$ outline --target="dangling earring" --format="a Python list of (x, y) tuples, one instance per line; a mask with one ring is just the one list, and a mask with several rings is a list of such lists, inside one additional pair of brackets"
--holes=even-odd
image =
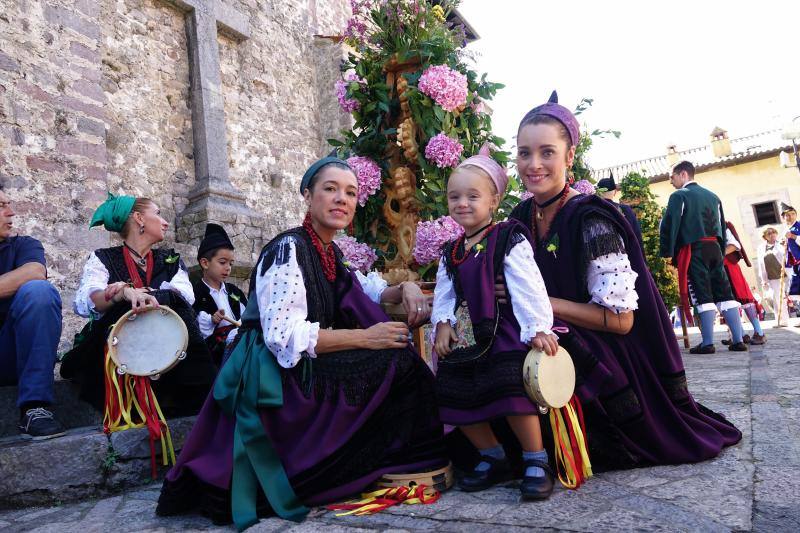
[(139, 229), (139, 233), (140, 235), (144, 233), (145, 231), (145, 227), (144, 225), (140, 225)]

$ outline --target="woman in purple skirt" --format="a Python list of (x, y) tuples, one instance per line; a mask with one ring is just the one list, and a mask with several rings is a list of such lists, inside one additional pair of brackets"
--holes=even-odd
[(534, 255), (546, 285), (555, 318), (569, 324), (571, 337), (560, 341), (572, 354), (578, 376), (576, 390), (584, 409), (591, 462), (595, 471), (653, 465), (697, 462), (717, 456), (724, 447), (738, 443), (742, 435), (727, 419), (695, 402), (688, 390), (681, 354), (666, 311), (630, 225), (613, 205), (595, 196), (582, 195), (568, 186), (567, 171), (572, 165), (579, 136), (579, 123), (570, 111), (557, 103), (555, 91), (550, 101), (531, 110), (521, 121), (517, 139), (517, 169), (532, 198), (520, 203), (510, 216), (530, 228), (535, 244)]
[(420, 357), (408, 345), (408, 326), (390, 321), (377, 302), (404, 302), (412, 323), (427, 319), (428, 304), (417, 286), (409, 283), (390, 288), (376, 273), (366, 277), (347, 268), (333, 239), (336, 232), (348, 226), (355, 211), (358, 186), (354, 173), (344, 161), (329, 156), (312, 165), (302, 179), (301, 189), (309, 209), (303, 226), (281, 233), (265, 246), (251, 277), (250, 297), (237, 338), (177, 462), (166, 478), (156, 512), (164, 516), (200, 509), (217, 523), (234, 522), (240, 530), (257, 522), (259, 516), (275, 514), (287, 519), (302, 520), (310, 506), (341, 500), (366, 488), (385, 473), (417, 472), (439, 468), (447, 464), (442, 427), (436, 405), (433, 375)]

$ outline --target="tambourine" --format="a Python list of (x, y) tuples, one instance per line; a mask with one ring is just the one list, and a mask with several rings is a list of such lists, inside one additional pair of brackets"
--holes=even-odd
[(554, 356), (547, 356), (543, 351), (535, 349), (530, 350), (525, 359), (523, 367), (523, 378), (525, 389), (529, 397), (541, 407), (556, 408), (565, 407), (574, 393), (576, 376), (573, 362), (569, 353), (560, 345), (557, 352)]
[(452, 464), (450, 463), (446, 466), (439, 469), (424, 472), (404, 474), (385, 474), (377, 481), (377, 485), (386, 488), (391, 487), (408, 486), (412, 481), (418, 485), (423, 485), (434, 488), (441, 492), (452, 487), (454, 483), (454, 476)]
[(186, 357), (186, 351), (188, 344), (188, 331), (180, 316), (167, 306), (162, 305), (158, 308), (140, 312), (136, 314), (131, 310), (124, 314), (112, 327), (107, 340), (109, 356), (116, 365), (118, 373), (139, 376), (147, 376), (156, 379)]

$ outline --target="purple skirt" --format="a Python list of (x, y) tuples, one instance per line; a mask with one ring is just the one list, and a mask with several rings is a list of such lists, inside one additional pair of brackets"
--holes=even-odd
[[(279, 456), (296, 494), (305, 505), (312, 506), (342, 500), (365, 489), (385, 473), (416, 472), (443, 467), (448, 461), (443, 439), (443, 430), (436, 405), (433, 375), (420, 357), (408, 350), (356, 351), (326, 354), (312, 361), (311, 380), (303, 379), (302, 363), (292, 369), (281, 369), (284, 402), (281, 408), (263, 408), (260, 413), (265, 430)], [(159, 515), (172, 515), (200, 509), (216, 523), (231, 522), (230, 493), (233, 460), (233, 442), (234, 420), (222, 412), (210, 394), (175, 464), (167, 475), (157, 509)], [(272, 515), (263, 493), (258, 496), (258, 511), (261, 516)]]

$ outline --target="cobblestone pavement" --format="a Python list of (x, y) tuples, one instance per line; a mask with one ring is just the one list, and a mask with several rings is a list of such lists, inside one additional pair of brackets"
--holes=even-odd
[[(700, 464), (650, 468), (601, 474), (591, 479), (578, 491), (557, 490), (548, 501), (540, 503), (520, 503), (517, 489), (511, 484), (473, 495), (451, 489), (434, 505), (397, 507), (370, 517), (338, 517), (319, 508), (300, 526), (277, 519), (264, 520), (250, 531), (327, 531), (406, 530), (475, 531), (482, 530), (513, 531), (525, 529), (573, 531), (661, 530), (674, 531), (800, 531), (800, 357), (800, 328), (767, 330), (768, 343), (747, 353), (731, 353), (717, 344), (717, 354), (708, 356), (684, 355), (691, 391), (701, 403), (728, 416), (743, 432), (743, 441), (717, 458)], [(234, 531), (233, 527), (218, 528), (199, 515), (165, 519), (153, 515), (160, 487), (155, 485), (114, 497), (48, 508), (31, 508), (0, 513), (0, 530), (45, 532), (148, 531), (208, 530), (213, 531)]]

